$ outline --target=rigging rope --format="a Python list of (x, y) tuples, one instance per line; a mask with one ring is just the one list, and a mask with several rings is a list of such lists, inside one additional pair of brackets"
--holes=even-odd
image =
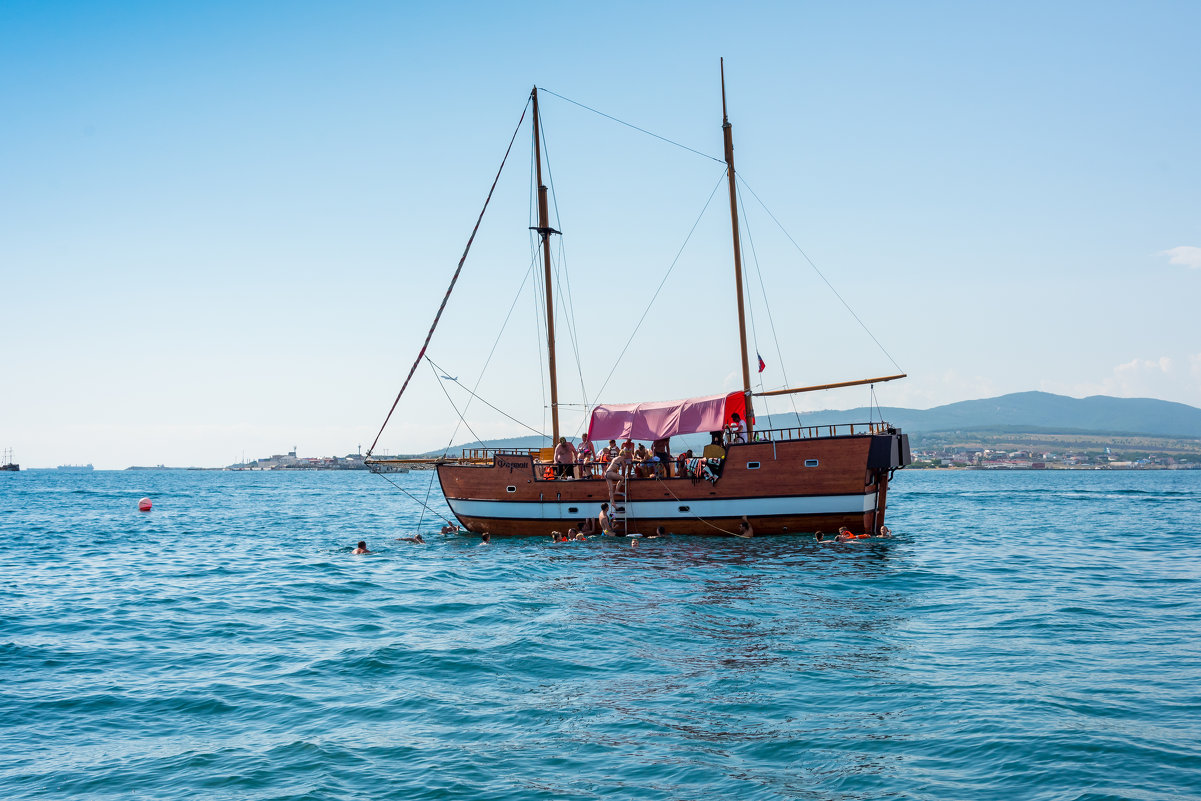
[[(472, 399), (477, 399), (482, 403), (512, 421), (528, 429), (537, 435), (544, 437), (548, 436), (545, 432), (540, 431), (510, 415), (487, 401), (465, 386), (455, 378), (450, 378), (442, 368), (438, 366), (426, 355), (427, 361), (439, 370), (449, 380), (453, 381), (458, 387), (462, 389), (470, 395)], [(463, 422), (477, 439), (477, 441), (483, 442), (465, 421), (466, 405), (460, 418)], [(457, 407), (455, 412), (459, 413)], [(452, 441), (454, 436), (452, 433)], [(449, 444), (447, 449), (449, 451)], [(452, 401), (452, 407), (454, 406)], [(457, 434), (457, 428), (455, 433)]]
[(539, 87), (542, 91), (584, 109), (662, 141), (701, 156), (723, 164), (725, 163), (724, 159), (712, 156), (669, 139), (590, 107), (571, 99), (558, 94), (544, 87)]
[[(570, 275), (567, 265), (565, 249), (565, 237), (560, 236), (558, 240), (559, 259), (555, 264), (556, 277), (561, 273), (564, 280), (557, 282), (567, 290), (559, 294), (559, 302), (563, 307), (564, 316), (567, 322), (567, 329), (571, 342), (581, 388), (581, 396), (587, 406), (587, 394), (583, 375)], [(556, 220), (559, 230), (563, 229), (560, 212), (558, 207), (548, 142), (543, 125), (542, 130), (542, 143), (545, 154), (548, 182)], [(560, 408), (565, 404), (559, 403)]]
[(882, 353), (889, 359), (899, 372), (905, 372), (846, 301), (838, 292), (813, 261), (762, 201), (742, 176), (738, 173), (738, 178), (746, 188), (760, 204), (768, 215), (784, 234), (832, 292), (861, 327), (875, 343)]
[[(738, 192), (738, 201), (742, 211), (742, 217), (756, 272), (758, 277), (771, 332), (785, 387), (791, 386), (787, 377), (786, 367), (775, 326), (770, 304), (752, 235), (748, 217), (742, 197), (741, 192)], [(789, 398), (798, 426), (802, 425), (796, 405), (795, 394), (789, 394)], [(762, 380), (759, 386), (762, 392)], [(767, 411), (766, 402), (763, 408)]]
[[(473, 430), (448, 393), (439, 376), (439, 369), (428, 355), (425, 358), (434, 373), (438, 386), (442, 389), (443, 393), (463, 424), (477, 441), (482, 441), (478, 434)], [(453, 443), (454, 436), (457, 434), (457, 426), (454, 434), (453, 432), (451, 438), (443, 452), (444, 457)], [(446, 375), (443, 371), (442, 375)]]
[(475, 237), (515, 140), (530, 104), (528, 99), (521, 116), (481, 210), (450, 283), (423, 344), (397, 396), (371, 446), (366, 455), (370, 457), (416, 370), (427, 349), (463, 267)]
[(660, 283), (651, 298), (638, 322), (634, 327), (615, 362), (595, 396), (597, 398), (601, 397), (608, 383), (649, 312), (653, 304), (678, 262), (681, 256), (718, 189), (726, 178), (724, 169), (705, 204)]

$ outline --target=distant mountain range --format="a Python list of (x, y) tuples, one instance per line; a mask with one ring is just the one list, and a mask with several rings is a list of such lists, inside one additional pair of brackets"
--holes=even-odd
[[(1030, 390), (992, 398), (957, 402), (924, 410), (889, 407), (801, 412), (799, 426), (823, 425), (884, 419), (908, 433), (917, 434), (962, 430), (1001, 429), (1011, 431), (1108, 434), (1201, 438), (1201, 409), (1184, 404), (1154, 399), (1093, 396), (1080, 399)], [(548, 445), (547, 440), (538, 435), (470, 443), (457, 447), (490, 447), (534, 448)], [(790, 427), (799, 425), (795, 415), (788, 413), (759, 418), (757, 428)], [(709, 438), (703, 434), (673, 438), (673, 449), (703, 445)], [(438, 451), (425, 455), (436, 456), (442, 452)]]
[[(856, 420), (883, 419), (910, 433), (942, 432), (963, 429), (999, 428), (1047, 431), (1131, 434), (1201, 438), (1201, 409), (1180, 403), (1153, 399), (1094, 396), (1079, 399), (1043, 392), (1032, 391), (1004, 395), (994, 398), (963, 401), (923, 410), (894, 407), (883, 407), (873, 412), (866, 407), (840, 411), (824, 411), (801, 413), (802, 422), (807, 425)], [(788, 425), (786, 419), (796, 420), (790, 415), (773, 415), (771, 419), (778, 426)]]

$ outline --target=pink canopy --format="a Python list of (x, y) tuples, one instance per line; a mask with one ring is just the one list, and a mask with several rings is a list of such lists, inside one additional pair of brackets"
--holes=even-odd
[(603, 442), (610, 439), (656, 440), (680, 434), (719, 431), (730, 422), (730, 415), (735, 412), (745, 419), (745, 397), (741, 391), (727, 394), (673, 401), (597, 406), (592, 413), (588, 432), (590, 440)]

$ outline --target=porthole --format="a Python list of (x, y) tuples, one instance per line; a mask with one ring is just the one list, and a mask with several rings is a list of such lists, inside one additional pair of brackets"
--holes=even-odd
[(817, 467), (819, 464), (819, 460), (815, 459), (806, 459), (804, 463), (804, 467)]
[(748, 462), (746, 466), (747, 469), (760, 469), (760, 462), (756, 461), (754, 462)]
[(578, 513), (578, 507), (568, 507), (568, 512), (572, 514)]
[(516, 486), (512, 485), (510, 485), (506, 487), (506, 491), (510, 493), (514, 493), (516, 490)]
[(682, 512), (686, 513), (690, 511), (690, 506), (679, 506), (679, 511)]

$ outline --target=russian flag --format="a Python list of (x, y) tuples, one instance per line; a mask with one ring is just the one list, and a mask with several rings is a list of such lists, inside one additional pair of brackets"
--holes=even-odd
[(756, 354), (758, 361), (758, 372), (761, 373), (763, 372), (766, 366), (765, 362), (757, 352)]

